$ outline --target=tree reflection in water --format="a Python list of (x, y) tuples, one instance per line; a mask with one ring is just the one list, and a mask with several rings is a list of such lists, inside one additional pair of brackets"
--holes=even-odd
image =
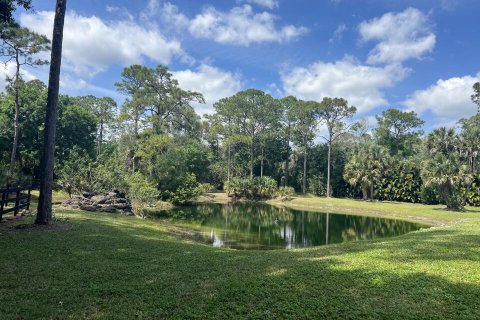
[(172, 224), (187, 227), (189, 231), (197, 233), (196, 240), (200, 239), (205, 242), (217, 247), (224, 247), (238, 249), (266, 249), (299, 248), (346, 242), (395, 236), (403, 234), (420, 229), (422, 225), (404, 221), (372, 217), (300, 211), (284, 208), (280, 208), (261, 203), (249, 203), (219, 204), (204, 204), (158, 212), (155, 216), (160, 219), (169, 219)]

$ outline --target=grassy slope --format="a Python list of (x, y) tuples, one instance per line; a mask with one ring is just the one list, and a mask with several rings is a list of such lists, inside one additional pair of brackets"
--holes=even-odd
[[(380, 215), (419, 219), (435, 225), (451, 224), (447, 227), (437, 227), (389, 239), (341, 244), (309, 249), (250, 252), (218, 249), (177, 239), (166, 233), (163, 225), (148, 220), (57, 209), (57, 216), (68, 221), (56, 223), (56, 232), (25, 230), (12, 232), (3, 227), (0, 231), (0, 269), (0, 319), (19, 318), (178, 318), (325, 318), (353, 319), (383, 318), (449, 318), (480, 319), (480, 273), (480, 209), (467, 213), (448, 213), (431, 206), (385, 203), (366, 203), (348, 200), (330, 200), (315, 198), (298, 198), (286, 203), (297, 207), (326, 208), (336, 211), (363, 213), (370, 211)], [(72, 230), (62, 230), (64, 225), (71, 226)]]

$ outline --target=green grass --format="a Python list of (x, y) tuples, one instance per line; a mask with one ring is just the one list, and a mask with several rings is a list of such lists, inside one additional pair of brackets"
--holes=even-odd
[(115, 319), (213, 318), (300, 319), (304, 318), (355, 319), (480, 319), (480, 210), (463, 213), (445, 212), (440, 207), (391, 203), (368, 203), (349, 200), (310, 198), (297, 198), (282, 204), (303, 208), (362, 214), (369, 212), (378, 215), (427, 222), (436, 227), (393, 238), (373, 241), (365, 241), (298, 250), (242, 251), (219, 249), (178, 239), (168, 234), (164, 224), (135, 218), (57, 209), (56, 214), (60, 221), (54, 224), (52, 230), (12, 229), (12, 223), (0, 226), (0, 319), (82, 318)]

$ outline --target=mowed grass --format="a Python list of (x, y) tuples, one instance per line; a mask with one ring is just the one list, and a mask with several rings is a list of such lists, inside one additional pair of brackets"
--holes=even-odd
[(280, 204), (315, 210), (364, 214), (371, 212), (376, 215), (428, 222), (435, 227), (388, 239), (355, 242), (307, 249), (264, 251), (241, 251), (218, 249), (176, 238), (166, 232), (167, 225), (158, 222), (114, 215), (56, 209), (57, 221), (50, 230), (13, 229), (13, 224), (32, 222), (33, 217), (3, 225), (0, 229), (0, 319), (76, 319), (81, 318), (104, 319), (186, 319), (190, 318), (207, 319), (306, 319), (480, 319), (480, 210), (468, 208), (470, 212), (454, 213), (443, 211), (442, 207), (391, 203), (372, 203), (349, 200), (300, 197)]

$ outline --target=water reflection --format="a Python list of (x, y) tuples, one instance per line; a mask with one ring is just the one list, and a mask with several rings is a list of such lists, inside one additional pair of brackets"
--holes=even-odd
[(403, 234), (420, 229), (422, 225), (404, 221), (361, 216), (308, 212), (276, 207), (260, 203), (237, 203), (228, 205), (216, 204), (204, 204), (158, 212), (155, 216), (160, 219), (170, 219), (174, 225), (183, 226), (174, 230), (178, 233), (194, 234), (193, 239), (204, 242), (216, 247), (224, 247), (238, 249), (264, 249), (297, 248), (316, 246), (337, 243), (394, 236)]

